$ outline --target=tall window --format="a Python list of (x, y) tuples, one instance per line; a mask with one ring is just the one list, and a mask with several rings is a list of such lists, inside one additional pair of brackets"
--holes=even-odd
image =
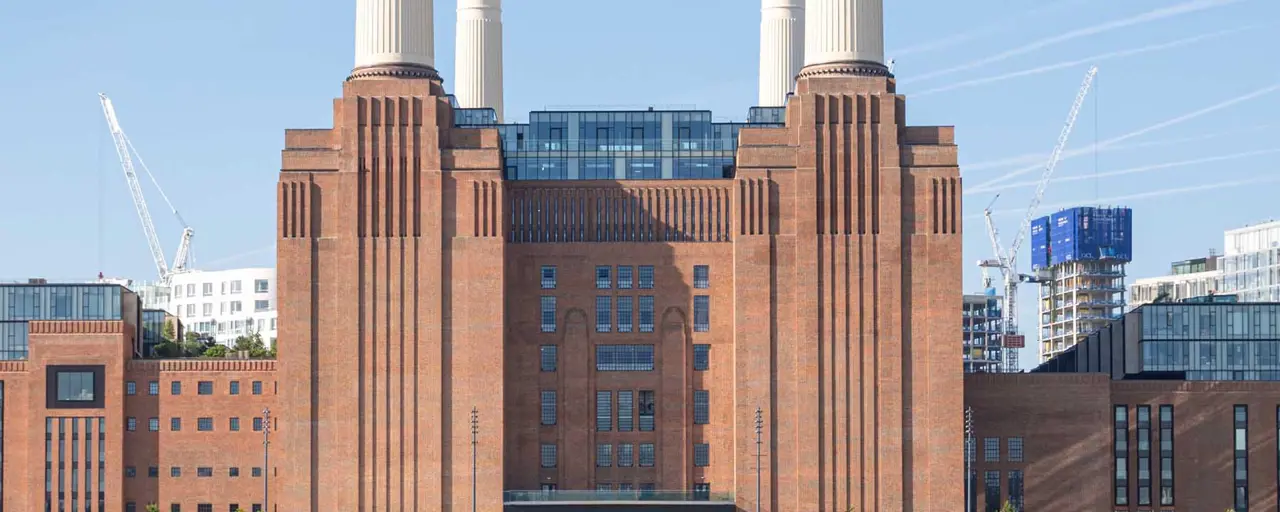
[(552, 390), (543, 390), (541, 393), (541, 405), (540, 416), (542, 425), (556, 425), (557, 415), (557, 400), (556, 391)]
[(1235, 405), (1234, 410), (1234, 508), (1235, 512), (1247, 512), (1248, 506), (1248, 452), (1247, 433), (1248, 411), (1246, 405)]
[(709, 266), (705, 265), (694, 265), (694, 287), (697, 289), (705, 289), (709, 288)]
[(1114, 410), (1114, 465), (1115, 469), (1114, 480), (1115, 493), (1114, 500), (1115, 505), (1128, 505), (1128, 409), (1126, 405), (1115, 405)]
[(597, 266), (595, 274), (596, 278), (596, 289), (610, 289), (612, 284), (611, 273), (611, 267), (607, 266)]
[(612, 466), (612, 445), (607, 443), (597, 444), (596, 460), (597, 458), (597, 467), (608, 467)]
[(695, 371), (705, 371), (709, 369), (709, 355), (710, 345), (706, 344), (695, 344), (693, 347), (693, 363)]
[(627, 443), (621, 443), (618, 445), (617, 456), (617, 465), (620, 467), (631, 467), (634, 463), (633, 444)]
[[(1160, 467), (1161, 474), (1160, 493), (1160, 506), (1174, 505), (1174, 467), (1173, 463), (1174, 435), (1173, 430), (1174, 414), (1173, 405), (1160, 405), (1159, 411), (1160, 431), (1160, 456), (1161, 460)], [(1280, 417), (1280, 410), (1277, 415)]]
[(656, 457), (655, 450), (655, 445), (651, 443), (641, 443), (639, 446), (639, 467), (654, 467)]
[(1137, 410), (1137, 429), (1138, 485), (1138, 505), (1151, 505), (1151, 410), (1149, 405), (1138, 405)]
[(542, 443), (540, 449), (541, 468), (554, 468), (557, 464), (557, 445), (548, 443)]
[(596, 312), (596, 332), (605, 333), (612, 331), (612, 311), (611, 296), (597, 296), (595, 300)]
[(543, 372), (555, 372), (557, 369), (557, 358), (558, 350), (556, 345), (542, 345), (540, 348), (540, 370)]
[(1007, 457), (1009, 462), (1023, 462), (1024, 457), (1023, 450), (1023, 437), (1011, 437), (1007, 439), (1008, 450)]
[(694, 465), (697, 467), (704, 467), (709, 466), (709, 443), (696, 443), (694, 446)]
[(634, 426), (634, 421), (633, 412), (634, 408), (633, 397), (633, 392), (628, 389), (623, 391), (618, 391), (617, 402), (617, 427), (619, 432), (629, 432), (633, 430)]
[(633, 267), (629, 266), (617, 266), (617, 289), (631, 289), (633, 286)]
[(650, 265), (643, 265), (638, 267), (638, 289), (653, 289), (655, 280), (654, 275), (654, 267)]
[(694, 331), (699, 332), (708, 332), (710, 327), (709, 315), (710, 301), (710, 297), (705, 295), (699, 295), (694, 297)]
[(709, 391), (705, 390), (694, 390), (694, 424), (709, 424)]
[(556, 332), (556, 297), (552, 296), (541, 296), (540, 302), (541, 332), (547, 333)]
[(1011, 470), (1008, 474), (1008, 486), (1009, 502), (1016, 511), (1022, 511), (1024, 502), (1024, 483), (1023, 472), (1020, 470)]
[(551, 265), (545, 265), (541, 267), (541, 289), (555, 289), (557, 285), (556, 267)]
[(653, 391), (649, 390), (640, 390), (638, 398), (639, 431), (653, 431), (655, 426), (655, 395)]
[(610, 431), (612, 428), (612, 420), (613, 416), (612, 409), (612, 391), (597, 391), (596, 406), (596, 430), (600, 432)]
[[(633, 314), (634, 308), (633, 306), (634, 298), (630, 296), (619, 296), (617, 299), (617, 322), (618, 324), (617, 331), (621, 333), (627, 333), (632, 332), (633, 326)], [(619, 267), (622, 268), (630, 268), (628, 267)]]
[(650, 333), (654, 331), (654, 296), (639, 296), (639, 331), (645, 333)]
[(1000, 471), (986, 471), (984, 475), (985, 486), (984, 487), (985, 492), (986, 512), (998, 512), (1001, 505), (1000, 498), (1001, 493), (1000, 488), (1001, 481), (1000, 476)]
[(1000, 458), (1000, 442), (999, 438), (983, 438), (984, 446), (984, 462), (999, 462)]

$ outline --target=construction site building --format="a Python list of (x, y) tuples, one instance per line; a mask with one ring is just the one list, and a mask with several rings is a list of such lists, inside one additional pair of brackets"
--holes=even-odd
[(1125, 310), (1125, 292), (1126, 264), (1132, 260), (1132, 214), (1130, 208), (1092, 207), (1074, 207), (1036, 219), (1031, 223), (1032, 265), (1040, 285), (1039, 306), (1039, 360), (1043, 362), (1074, 346), (1079, 340), (1123, 314)]
[(1003, 328), (1001, 320), (1004, 301), (1002, 295), (997, 295), (994, 288), (988, 288), (984, 294), (966, 294), (963, 298), (962, 322), (963, 350), (964, 369), (965, 373), (1000, 371), (1003, 360)]

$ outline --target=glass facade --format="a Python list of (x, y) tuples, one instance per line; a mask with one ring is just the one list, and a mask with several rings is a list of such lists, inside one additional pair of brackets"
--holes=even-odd
[(529, 113), (529, 123), (496, 124), (496, 117), (491, 109), (455, 109), (455, 125), (461, 127), (495, 127), (499, 133), (504, 158), (505, 178), (512, 180), (624, 180), (647, 179), (712, 179), (732, 177), (739, 132), (743, 127), (782, 127), (786, 108), (778, 107), (757, 107), (750, 110), (747, 122), (715, 122), (710, 111), (680, 110), (590, 111), (542, 111)]
[(41, 285), (0, 285), (0, 360), (22, 360), (28, 358), (28, 322), (38, 320), (123, 320), (123, 299), (126, 295), (137, 301), (137, 297), (120, 286), (111, 284)]
[(1144, 372), (1185, 372), (1186, 380), (1280, 380), (1280, 304), (1244, 304), (1181, 303), (1177, 304), (1153, 304), (1142, 307), (1141, 336), (1140, 344)]

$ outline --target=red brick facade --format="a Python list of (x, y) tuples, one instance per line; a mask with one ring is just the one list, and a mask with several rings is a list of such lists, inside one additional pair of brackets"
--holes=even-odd
[[(733, 180), (504, 182), (497, 131), (453, 128), (453, 114), (439, 83), (421, 79), (353, 79), (334, 103), (334, 129), (287, 130), (279, 188), (280, 424), (281, 510), (469, 510), (471, 506), (471, 410), (479, 410), (477, 489), (478, 510), (499, 511), (505, 490), (594, 489), (596, 484), (651, 484), (659, 490), (683, 490), (707, 483), (713, 492), (731, 492), (742, 509), (755, 510), (754, 411), (764, 412), (763, 511), (950, 511), (962, 500), (962, 377), (954, 346), (960, 338), (960, 183), (952, 128), (905, 126), (905, 102), (889, 78), (818, 76), (802, 78), (787, 110), (787, 128), (744, 128)], [(654, 391), (655, 430), (596, 431), (596, 392)], [(595, 332), (594, 300), (598, 297), (654, 296), (654, 332)], [(654, 344), (655, 369), (647, 372), (596, 372), (594, 346), (617, 343)], [(595, 289), (596, 266), (654, 266), (653, 290)], [(654, 444), (653, 466), (595, 467), (596, 444)], [(709, 295), (711, 328), (699, 333), (693, 326), (693, 296)], [(542, 332), (539, 301), (543, 295), (556, 296), (555, 332)], [(542, 391), (556, 391), (555, 425), (540, 424)], [(707, 391), (710, 422), (694, 424), (694, 391)], [(542, 345), (557, 346), (556, 371), (541, 371), (539, 353)], [(694, 344), (710, 344), (709, 369), (693, 370)], [(559, 456), (554, 468), (541, 468), (541, 444), (555, 444)], [(709, 266), (710, 287), (693, 289), (693, 266)], [(557, 266), (556, 289), (540, 288), (542, 265)], [(694, 445), (709, 444), (709, 466), (694, 466)], [(559, 210), (587, 212), (566, 219)]]

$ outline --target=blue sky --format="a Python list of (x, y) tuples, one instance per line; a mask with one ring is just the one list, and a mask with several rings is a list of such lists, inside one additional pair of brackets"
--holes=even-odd
[[(0, 82), (0, 139), (4, 200), (0, 228), (0, 281), (39, 275), (53, 279), (89, 279), (98, 273), (146, 279), (156, 275), (95, 95), (111, 95), (126, 133), (196, 233), (194, 253), (202, 269), (274, 264), (274, 192), (284, 128), (331, 126), (331, 104), (352, 64), (354, 2), (350, 0), (190, 0), (179, 2), (80, 0), (76, 2), (0, 2), (0, 65), (8, 79)], [(1038, 179), (1039, 165), (1052, 146), (1089, 62), (1100, 65), (1095, 92), (1088, 100), (1057, 176), (1066, 180), (1050, 185), (1041, 213), (1070, 204), (1122, 204), (1135, 208), (1135, 277), (1162, 274), (1169, 262), (1220, 249), (1222, 230), (1278, 216), (1275, 160), (1280, 110), (1280, 74), (1272, 49), (1280, 48), (1280, 3), (1269, 0), (970, 0), (886, 0), (886, 44), (908, 103), (909, 123), (956, 125), (966, 186), (965, 262), (991, 256), (980, 213), (995, 193), (977, 191), (978, 185), (1007, 186)], [(759, 2), (754, 0), (506, 0), (506, 117), (522, 121), (530, 110), (567, 105), (691, 105), (728, 119), (741, 119), (756, 99)], [(436, 0), (436, 64), (448, 83), (453, 67), (454, 1)], [(1013, 237), (1035, 187), (1025, 185), (1003, 189), (995, 210), (1005, 241)], [(181, 229), (144, 177), (155, 226), (171, 258)], [(1032, 289), (1025, 289), (1022, 325), (1034, 325)], [(980, 272), (966, 263), (966, 288), (978, 290)]]

